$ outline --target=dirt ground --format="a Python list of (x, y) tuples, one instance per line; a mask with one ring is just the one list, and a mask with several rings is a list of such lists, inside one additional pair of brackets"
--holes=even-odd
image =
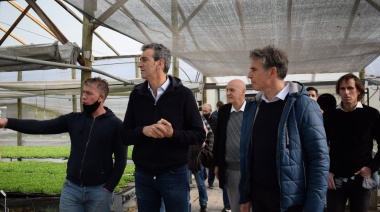
[[(59, 197), (47, 198), (48, 197), (39, 198), (35, 197), (37, 198), (7, 198), (7, 200), (6, 205), (10, 212), (58, 212), (59, 210)], [(4, 198), (0, 198), (1, 208), (0, 206), (0, 211), (3, 212), (4, 210)]]

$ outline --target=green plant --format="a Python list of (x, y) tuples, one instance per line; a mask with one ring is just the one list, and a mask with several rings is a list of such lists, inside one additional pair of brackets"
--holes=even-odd
[[(44, 162), (27, 161), (25, 162), (14, 161), (12, 162), (0, 162), (0, 188), (7, 192), (34, 193), (38, 193), (50, 195), (59, 195), (61, 192), (62, 186), (66, 176), (66, 163)], [(133, 171), (134, 173), (134, 165), (129, 163), (124, 171), (124, 175), (115, 189), (115, 191), (119, 191), (121, 186), (126, 186), (129, 182), (134, 180)]]
[[(0, 159), (3, 158), (9, 158), (14, 159), (21, 158), (28, 159), (39, 158), (43, 159), (47, 158), (66, 159), (68, 159), (70, 152), (70, 146), (0, 146)], [(133, 158), (132, 157), (133, 146), (129, 146), (128, 148), (127, 157), (129, 159)]]

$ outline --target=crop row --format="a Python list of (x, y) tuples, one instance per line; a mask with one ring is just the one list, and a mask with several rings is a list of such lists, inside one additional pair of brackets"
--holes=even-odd
[[(70, 150), (70, 146), (0, 146), (0, 158), (9, 158), (13, 159), (20, 158), (28, 159), (35, 158), (48, 158), (67, 159), (69, 156)], [(128, 159), (131, 159), (133, 147), (129, 147), (128, 150)]]
[[(6, 192), (16, 192), (28, 194), (32, 193), (35, 194), (60, 195), (62, 186), (66, 176), (66, 163), (44, 162), (27, 161), (23, 162), (16, 161), (10, 162), (0, 162), (0, 189)], [(125, 186), (130, 182), (135, 180), (133, 175), (134, 169), (134, 164), (128, 164), (124, 172), (124, 174), (118, 185), (115, 189), (115, 192), (119, 191), (121, 187)]]

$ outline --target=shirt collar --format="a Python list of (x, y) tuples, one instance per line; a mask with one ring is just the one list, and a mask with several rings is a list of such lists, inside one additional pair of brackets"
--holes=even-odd
[(281, 99), (281, 100), (285, 100), (285, 99), (289, 92), (290, 88), (289, 83), (287, 83), (285, 87), (271, 100), (268, 100), (265, 94), (265, 92), (262, 96), (262, 101), (263, 99), (266, 103), (270, 103), (275, 102)]
[[(363, 108), (363, 106), (361, 102), (357, 102), (357, 104), (355, 108), (352, 110), (355, 110), (357, 108)], [(336, 108), (336, 109), (340, 109), (345, 112), (348, 112), (346, 111), (345, 111), (341, 105), (341, 103), (337, 105)]]
[[(166, 81), (158, 88), (164, 91), (167, 89), (170, 83), (170, 81), (168, 77), (167, 76)], [(152, 90), (148, 81), (148, 89), (151, 91)]]
[(230, 113), (235, 112), (241, 111), (244, 112), (245, 107), (246, 103), (245, 99), (244, 102), (241, 107), (238, 111), (235, 109), (233, 105), (232, 105)]
[(157, 89), (157, 96), (154, 96), (154, 93), (150, 86), (149, 81), (148, 84), (148, 89), (151, 93), (153, 97), (154, 97), (156, 102), (158, 101), (158, 100), (163, 94), (168, 87), (169, 87), (170, 83), (170, 79), (167, 77), (165, 82)]

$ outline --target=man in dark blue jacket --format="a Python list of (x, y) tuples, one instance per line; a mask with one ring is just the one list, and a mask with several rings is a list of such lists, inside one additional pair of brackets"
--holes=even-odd
[[(126, 166), (126, 153), (127, 149), (123, 144), (120, 138), (120, 132), (122, 124), (121, 120), (116, 117), (112, 111), (103, 105), (109, 91), (108, 84), (105, 80), (98, 78), (89, 78), (83, 82), (83, 94), (82, 96), (84, 112), (78, 113), (70, 113), (51, 120), (42, 121), (34, 120), (21, 120), (10, 118), (6, 118), (0, 119), (0, 128), (4, 127), (24, 133), (31, 134), (56, 134), (68, 132), (71, 139), (71, 147), (69, 159), (67, 165), (67, 174), (61, 194), (60, 203), (60, 212), (82, 211), (89, 212), (100, 211), (98, 212), (110, 211), (110, 207), (112, 202), (113, 190), (117, 186)], [(112, 157), (114, 153), (115, 163)]]
[(309, 97), (303, 85), (296, 83), (283, 81), (287, 73), (288, 60), (285, 52), (269, 45), (263, 49), (256, 49), (250, 52), (250, 57), (252, 61), (248, 75), (254, 90), (260, 91), (252, 101), (248, 102), (244, 113), (241, 134), (240, 155), (241, 179), (239, 183), (241, 211), (246, 212), (252, 207), (252, 211), (258, 212), (277, 211), (297, 212), (308, 211), (323, 211), (324, 207), (329, 167), (329, 157), (321, 111), (317, 103)]
[(171, 61), (170, 50), (160, 44), (153, 43), (143, 45), (139, 65), (142, 78), (147, 80), (144, 83), (137, 85), (131, 93), (123, 125), (122, 137), (125, 145), (134, 145), (132, 158), (136, 166), (135, 175), (135, 183), (138, 208), (139, 212), (146, 212), (159, 211), (162, 198), (167, 212), (183, 212), (188, 211), (189, 194), (188, 165), (188, 157), (189, 145), (196, 144), (200, 145), (205, 141), (206, 135), (194, 96), (190, 90), (183, 86), (180, 79), (167, 75)]

